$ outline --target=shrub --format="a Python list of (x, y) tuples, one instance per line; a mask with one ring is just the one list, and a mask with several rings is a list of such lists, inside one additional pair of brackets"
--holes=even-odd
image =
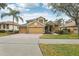
[(58, 31), (58, 34), (69, 34), (71, 32), (67, 29), (63, 29), (63, 30)]
[(0, 33), (6, 33), (4, 32), (11, 34), (15, 34), (20, 32), (18, 31), (14, 31), (13, 33), (13, 30), (0, 30)]
[(7, 31), (3, 30), (0, 30), (0, 33), (5, 33)]
[(18, 31), (14, 31), (15, 34), (20, 32)]
[(8, 33), (13, 34), (19, 33), (19, 31), (14, 31), (13, 33), (13, 30), (9, 30)]

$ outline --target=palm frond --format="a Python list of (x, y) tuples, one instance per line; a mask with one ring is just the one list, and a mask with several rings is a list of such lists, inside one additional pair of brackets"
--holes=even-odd
[(2, 15), (1, 13), (1, 18), (5, 17), (6, 16), (10, 16), (12, 14), (7, 13), (3, 13)]
[(23, 18), (20, 16), (18, 17), (20, 18), (22, 22), (24, 22)]
[(1, 8), (3, 9), (8, 6), (7, 5), (6, 3), (0, 3), (0, 10)]
[(7, 7), (8, 10), (13, 11), (10, 7)]
[(14, 10), (15, 14), (20, 14), (20, 11), (16, 10)]
[(21, 13), (17, 10), (13, 9), (9, 7), (7, 8), (10, 12), (10, 13), (14, 14), (18, 14)]

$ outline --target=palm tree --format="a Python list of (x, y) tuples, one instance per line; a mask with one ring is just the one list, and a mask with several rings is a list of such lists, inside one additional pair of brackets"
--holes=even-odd
[(7, 8), (7, 4), (5, 3), (0, 3), (0, 9), (5, 9), (6, 6)]
[[(16, 20), (18, 24), (19, 20), (22, 20), (23, 22), (23, 18), (19, 16), (20, 12), (18, 10), (14, 10), (8, 7), (9, 11), (8, 13), (3, 13), (1, 14), (1, 18), (2, 18), (6, 16), (12, 16), (13, 18), (13, 24), (15, 19)], [(13, 25), (13, 33), (14, 31), (14, 23)]]

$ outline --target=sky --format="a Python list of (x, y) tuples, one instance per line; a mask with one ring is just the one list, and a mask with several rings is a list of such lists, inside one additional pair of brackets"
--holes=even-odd
[[(19, 24), (23, 24), (27, 22), (25, 21), (28, 20), (39, 17), (41, 16), (45, 18), (49, 21), (55, 21), (57, 19), (64, 18), (62, 19), (68, 20), (70, 18), (68, 17), (64, 14), (62, 14), (59, 16), (58, 17), (56, 13), (53, 13), (53, 11), (51, 11), (51, 7), (48, 7), (47, 3), (23, 3), (25, 4), (21, 3), (11, 3), (7, 5), (9, 6), (8, 7), (12, 8), (13, 9), (19, 10), (21, 12), (20, 15), (24, 20), (24, 22), (20, 21), (19, 20)], [(3, 21), (12, 21), (12, 16), (8, 17), (10, 16), (7, 16), (2, 19), (0, 18), (1, 23)], [(6, 13), (4, 12), (8, 13), (9, 11), (6, 7), (5, 10), (1, 9), (0, 11), (0, 15), (2, 13)]]

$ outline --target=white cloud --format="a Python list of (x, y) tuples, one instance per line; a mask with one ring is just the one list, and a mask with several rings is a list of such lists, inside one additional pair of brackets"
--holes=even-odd
[(48, 3), (43, 3), (43, 6), (41, 6), (47, 9), (51, 9), (51, 6), (48, 6)]
[(0, 10), (0, 13), (7, 12), (8, 12), (10, 11), (6, 8), (5, 10), (3, 9)]
[(17, 5), (20, 7), (25, 8), (36, 6), (39, 6), (39, 3), (21, 3)]
[(29, 13), (25, 13), (27, 14), (23, 14), (21, 15), (25, 21), (25, 23), (27, 19), (28, 20), (36, 18), (41, 16), (47, 19), (48, 20), (52, 20), (53, 19), (52, 15), (50, 15), (47, 13), (31, 13), (33, 14)]
[(17, 6), (14, 4), (10, 4), (7, 6), (13, 9), (18, 10), (21, 12), (22, 12), (26, 9), (25, 8), (20, 6), (21, 5)]
[(47, 9), (49, 9), (48, 4), (47, 3), (43, 3), (43, 6), (41, 6)]
[(39, 3), (19, 3), (15, 4), (10, 4), (7, 6), (13, 9), (18, 10), (21, 12), (21, 13), (25, 11), (30, 11), (29, 7), (39, 6)]
[(17, 9), (17, 7), (13, 4), (8, 4), (8, 8), (9, 7), (13, 9)]
[(27, 6), (23, 3), (19, 3), (21, 4), (17, 3), (18, 7), (25, 8)]
[[(29, 13), (24, 13), (20, 15), (24, 20), (24, 22), (20, 21), (19, 23), (21, 24), (26, 23), (26, 20), (28, 20), (36, 18), (41, 16), (47, 19), (48, 20), (52, 20), (53, 22), (56, 18), (57, 19), (61, 18), (61, 16), (59, 17), (55, 17), (55, 16), (50, 14), (46, 12), (42, 13), (31, 13), (33, 14)], [(8, 21), (12, 21), (12, 17), (7, 17), (3, 18), (3, 21)], [(67, 16), (63, 15), (62, 17), (64, 17), (64, 19), (67, 19), (65, 20), (69, 19)], [(5, 20), (5, 19), (6, 19), (7, 20)]]
[(39, 3), (30, 3), (26, 4), (26, 8), (27, 7), (39, 6)]
[(30, 11), (30, 9), (26, 9), (26, 11)]
[[(40, 16), (41, 16), (47, 19), (48, 20), (52, 20), (52, 21), (56, 19), (57, 17), (54, 16), (54, 13), (53, 15), (48, 13), (49, 12), (42, 12), (38, 13), (22, 13), (21, 16), (24, 20), (24, 22), (25, 24), (27, 19), (28, 20), (39, 17)], [(13, 4), (9, 5), (10, 8), (11, 6), (11, 8), (20, 10), (20, 12), (23, 12), (24, 10), (29, 11), (31, 10), (28, 8), (25, 9), (25, 7), (29, 7), (38, 6), (40, 5), (37, 3), (29, 3), (27, 4), (19, 4), (20, 7), (18, 7)], [(4, 21), (13, 20), (12, 19), (12, 17), (7, 17), (2, 20)], [(48, 9), (51, 9), (49, 8), (47, 3), (44, 3), (42, 7), (44, 7)], [(62, 16), (62, 17), (67, 18), (66, 16)], [(5, 12), (7, 12), (7, 9), (5, 9)], [(20, 23), (22, 23), (21, 20)], [(3, 9), (3, 11), (4, 11), (4, 10)], [(58, 18), (59, 18), (59, 17), (58, 16)], [(61, 18), (61, 17), (60, 16), (60, 18)], [(5, 19), (6, 19), (7, 20), (5, 20)]]
[[(40, 17), (41, 16), (45, 18), (50, 21), (51, 19), (53, 21), (57, 19), (62, 18), (62, 16), (58, 17), (54, 17), (56, 16), (50, 14), (46, 12), (42, 13), (31, 13), (33, 14), (29, 13), (23, 14), (21, 15), (25, 21), (24, 23), (26, 23), (26, 20), (28, 20)], [(67, 19), (65, 20), (70, 19), (65, 15), (63, 15), (64, 19)], [(22, 23), (22, 22), (21, 21), (21, 23)]]

